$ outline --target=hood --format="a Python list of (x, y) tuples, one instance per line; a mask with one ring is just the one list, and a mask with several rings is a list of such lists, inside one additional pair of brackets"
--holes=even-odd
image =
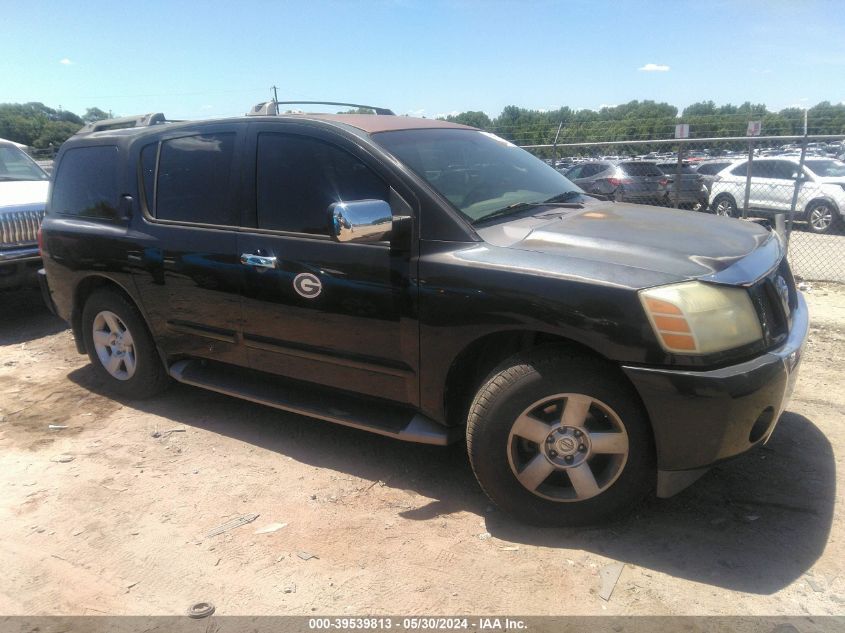
[(841, 176), (833, 176), (831, 177), (816, 177), (816, 182), (823, 184), (845, 185), (845, 177)]
[(41, 180), (39, 181), (0, 181), (0, 209), (7, 207), (17, 207), (25, 205), (41, 204), (40, 208), (43, 209), (47, 199), (49, 184), (49, 180)]
[(772, 232), (755, 223), (694, 212), (631, 204), (601, 202), (589, 203), (578, 209), (556, 209), (548, 207), (538, 214), (478, 229), (478, 234), (488, 243), (498, 246), (588, 261), (613, 268), (645, 269), (678, 280), (698, 278), (727, 283), (751, 283), (774, 267), (781, 258), (780, 243)]

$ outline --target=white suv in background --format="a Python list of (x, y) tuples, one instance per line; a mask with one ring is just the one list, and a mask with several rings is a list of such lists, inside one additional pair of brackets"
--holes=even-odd
[[(798, 183), (798, 195), (794, 219), (806, 221), (810, 231), (817, 233), (829, 233), (836, 227), (845, 208), (845, 162), (829, 158), (809, 157), (805, 159), (803, 175), (798, 175), (799, 159), (791, 157), (773, 157), (753, 160), (752, 167), (749, 209), (767, 214), (790, 212), (797, 179)], [(740, 160), (720, 172), (711, 187), (710, 209), (718, 215), (737, 217), (744, 202), (748, 160)]]

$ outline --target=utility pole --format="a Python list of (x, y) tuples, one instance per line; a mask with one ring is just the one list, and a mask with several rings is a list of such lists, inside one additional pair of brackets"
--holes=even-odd
[(279, 114), (278, 106), (277, 85), (271, 86), (274, 94), (273, 107), (273, 113), (277, 115)]
[(804, 112), (804, 117), (803, 134), (806, 138), (807, 135), (808, 125), (808, 111), (805, 107)]

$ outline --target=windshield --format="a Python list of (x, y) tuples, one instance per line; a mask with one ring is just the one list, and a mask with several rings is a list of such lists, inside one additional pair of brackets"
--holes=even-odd
[(541, 203), (570, 191), (577, 193), (582, 191), (560, 173), (531, 154), (496, 136), (482, 131), (455, 129), (417, 129), (376, 133), (372, 138), (423, 178), (469, 220), (476, 222), (507, 209), (523, 209), (525, 205)]
[(837, 160), (806, 160), (804, 165), (808, 168), (815, 174), (820, 177), (845, 177), (845, 162)]
[(0, 148), (0, 181), (11, 181), (46, 180), (49, 178), (44, 171), (21, 150), (15, 146), (3, 145)]

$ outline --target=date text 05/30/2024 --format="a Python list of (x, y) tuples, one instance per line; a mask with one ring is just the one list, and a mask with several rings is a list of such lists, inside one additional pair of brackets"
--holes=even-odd
[(426, 617), (410, 617), (398, 619), (387, 617), (345, 617), (341, 618), (310, 618), (307, 627), (311, 630), (388, 630), (392, 629), (405, 630), (522, 630), (527, 628), (522, 620), (498, 617), (462, 618)]

